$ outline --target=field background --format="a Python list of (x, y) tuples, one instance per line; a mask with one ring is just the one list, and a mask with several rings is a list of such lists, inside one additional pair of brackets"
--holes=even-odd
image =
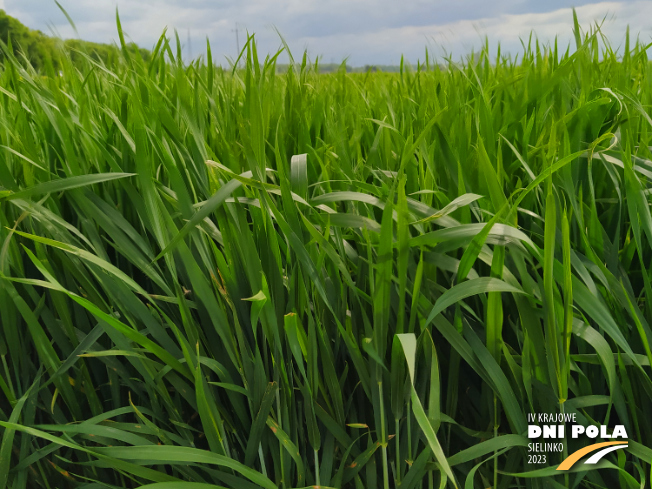
[[(576, 23), (574, 47), (542, 46), (532, 37), (518, 57), (489, 57), (488, 47), (462, 64), (401, 66), (399, 73), (321, 73), (304, 58), (279, 75), (275, 57), (260, 58), (250, 37), (235, 69), (217, 69), (209, 58), (184, 65), (179, 42), (163, 37), (147, 58), (125, 44), (118, 22), (122, 43), (118, 58), (106, 63), (82, 50), (61, 52), (59, 74), (36, 71), (4, 44), (0, 84), (0, 489), (143, 487), (166, 489), (335, 487), (339, 488), (648, 487), (652, 457), (652, 383), (650, 379), (652, 218), (649, 205), (652, 171), (651, 68), (644, 45), (629, 38), (617, 54), (595, 28), (584, 34)], [(625, 424), (630, 446), (607, 457), (597, 468), (560, 475), (554, 469), (566, 454), (550, 455), (544, 466), (527, 465), (526, 415), (531, 412), (575, 413), (581, 423)], [(586, 444), (584, 440), (568, 440), (568, 454)]]

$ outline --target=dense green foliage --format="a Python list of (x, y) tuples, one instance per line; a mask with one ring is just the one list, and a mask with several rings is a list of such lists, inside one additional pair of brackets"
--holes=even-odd
[[(576, 52), (530, 44), (517, 59), (490, 59), (486, 50), (463, 64), (386, 73), (318, 75), (304, 64), (279, 76), (274, 57), (259, 61), (251, 38), (243, 52), (240, 70), (222, 71), (200, 61), (187, 67), (163, 38), (147, 62), (125, 49), (110, 69), (86, 56), (78, 66), (64, 55), (61, 77), (40, 77), (10, 55), (0, 76), (0, 435), (0, 489), (138, 487), (165, 489), (339, 487), (343, 488), (494, 487), (642, 487), (650, 483), (652, 387), (650, 379), (652, 218), (650, 212), (652, 71), (643, 45), (628, 42), (618, 56), (594, 33), (581, 36), (576, 24)], [(527, 464), (526, 415), (531, 412), (574, 413), (582, 423), (625, 424), (630, 446), (608, 456), (599, 466), (562, 475), (554, 470), (565, 454), (552, 454), (544, 466)], [(586, 440), (568, 440), (568, 453), (587, 444)]]
[[(119, 60), (120, 50), (114, 45), (96, 43), (74, 39), (62, 40), (46, 35), (40, 31), (30, 29), (22, 24), (19, 20), (8, 15), (0, 8), (0, 40), (6, 44), (12, 46), (12, 52), (17, 58), (22, 60), (24, 65), (26, 60), (34, 69), (40, 72), (52, 74), (52, 70), (59, 70), (62, 65), (62, 57), (66, 51), (74, 63), (79, 64), (84, 54), (111, 66)], [(149, 57), (149, 51), (139, 47), (134, 43), (128, 43), (127, 48), (133, 55), (140, 54), (146, 61)], [(0, 61), (5, 59), (4, 53), (0, 53)]]

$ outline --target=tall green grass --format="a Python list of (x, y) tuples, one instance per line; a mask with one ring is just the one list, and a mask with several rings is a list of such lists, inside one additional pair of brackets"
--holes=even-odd
[[(516, 58), (490, 58), (488, 47), (462, 64), (422, 65), (393, 74), (320, 74), (305, 58), (282, 76), (275, 73), (277, 56), (260, 59), (250, 37), (236, 69), (218, 70), (210, 59), (183, 64), (180, 46), (162, 36), (147, 63), (127, 49), (118, 23), (124, 56), (116, 66), (65, 61), (61, 77), (41, 76), (3, 47), (8, 59), (0, 73), (0, 436), (0, 489), (140, 487), (159, 489), (333, 487), (337, 488), (642, 487), (650, 485), (652, 385), (650, 380), (652, 219), (650, 212), (652, 70), (643, 43), (628, 41), (617, 54), (596, 30), (582, 34), (576, 22), (574, 50), (530, 42)], [(554, 470), (565, 454), (550, 454), (546, 466), (527, 464), (526, 415), (531, 412), (575, 413), (581, 423), (625, 424), (630, 438), (627, 450), (610, 455), (594, 470), (583, 467), (562, 476)], [(568, 439), (568, 454), (586, 443)]]

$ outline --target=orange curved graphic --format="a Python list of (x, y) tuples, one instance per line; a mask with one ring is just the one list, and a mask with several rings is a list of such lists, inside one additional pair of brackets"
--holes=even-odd
[(590, 445), (579, 450), (578, 450), (569, 456), (560, 464), (556, 470), (560, 470), (563, 471), (568, 470), (580, 459), (587, 454), (594, 451), (604, 447), (615, 445), (626, 445), (628, 441), (615, 441), (611, 442), (606, 442)]

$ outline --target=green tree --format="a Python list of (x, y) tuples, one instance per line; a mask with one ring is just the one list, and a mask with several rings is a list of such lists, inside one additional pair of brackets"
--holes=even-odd
[[(48, 67), (54, 70), (59, 70), (61, 63), (61, 55), (69, 54), (74, 63), (80, 62), (83, 53), (108, 66), (112, 66), (118, 60), (119, 50), (115, 45), (96, 43), (74, 39), (70, 39), (63, 41), (47, 35), (40, 31), (31, 29), (24, 25), (17, 19), (6, 14), (5, 10), (0, 10), (0, 39), (7, 46), (11, 45), (13, 54), (19, 58), (24, 57), (37, 72), (46, 72)], [(139, 54), (146, 62), (151, 55), (148, 50), (141, 48), (134, 43), (129, 43), (128, 48), (133, 55)], [(0, 54), (0, 63), (6, 58), (3, 50)]]

